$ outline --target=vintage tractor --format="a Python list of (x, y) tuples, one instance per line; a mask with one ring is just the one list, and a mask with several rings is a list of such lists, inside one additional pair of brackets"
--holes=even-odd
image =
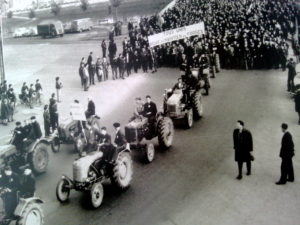
[[(164, 96), (164, 113), (174, 120), (181, 120), (183, 119), (185, 123), (187, 128), (191, 128), (193, 125), (194, 119), (199, 120), (203, 115), (203, 101), (201, 93), (198, 87), (194, 89), (186, 89), (186, 93), (184, 95), (183, 89), (175, 89), (174, 91), (171, 89), (166, 89)], [(199, 86), (203, 85), (203, 82), (199, 82)]]
[(62, 204), (68, 201), (71, 189), (75, 189), (76, 191), (89, 192), (90, 194), (91, 206), (94, 208), (98, 208), (102, 202), (104, 193), (103, 190), (102, 182), (108, 178), (110, 178), (112, 184), (116, 187), (121, 190), (127, 189), (130, 185), (132, 178), (133, 171), (132, 168), (132, 162), (130, 152), (130, 150), (126, 149), (115, 149), (116, 154), (108, 161), (104, 156), (104, 152), (111, 149), (106, 148), (116, 148), (112, 145), (98, 145), (97, 151), (94, 151), (87, 154), (74, 161), (73, 166), (73, 180), (65, 175), (62, 176), (61, 180), (57, 183), (56, 194), (57, 198)]
[[(13, 215), (7, 215), (7, 212), (5, 212), (4, 207), (0, 207), (0, 225), (10, 225), (14, 224), (21, 225), (43, 225), (44, 223), (44, 215), (40, 205), (44, 202), (41, 199), (37, 197), (33, 197), (27, 198), (18, 197), (18, 203), (15, 209), (14, 210)], [(0, 188), (0, 206), (4, 206), (5, 202), (3, 199), (7, 193), (11, 192), (11, 190), (6, 188)]]
[(209, 68), (202, 68), (204, 69), (198, 68), (192, 68), (191, 71), (193, 76), (197, 78), (200, 82), (200, 88), (205, 90), (205, 95), (209, 95), (209, 90), (211, 86), (210, 78), (209, 74), (210, 72)]
[[(94, 133), (93, 133), (95, 129), (100, 130), (100, 117), (96, 115), (93, 115), (95, 116), (91, 116), (85, 123), (88, 125), (84, 126), (81, 122), (77, 120), (73, 120), (72, 117), (67, 118), (62, 121), (59, 126), (58, 131), (58, 136), (61, 142), (64, 143), (69, 143), (74, 144), (74, 148), (79, 154), (86, 148), (91, 144), (94, 144)], [(85, 127), (84, 129), (80, 129), (81, 127)]]
[(6, 136), (1, 139), (0, 154), (0, 165), (9, 165), (16, 170), (20, 167), (29, 164), (31, 168), (36, 174), (40, 174), (46, 172), (49, 160), (49, 155), (48, 150), (50, 145), (53, 152), (59, 152), (60, 144), (54, 141), (56, 137), (52, 136), (48, 137), (44, 137), (38, 140), (36, 140), (31, 143), (24, 143), (24, 148), (22, 152), (18, 151), (15, 146), (11, 144), (14, 137)]
[(148, 118), (144, 117), (137, 118), (135, 119), (125, 126), (125, 136), (127, 141), (130, 145), (130, 149), (135, 150), (141, 150), (143, 153), (143, 157), (146, 163), (149, 163), (153, 161), (155, 156), (155, 149), (153, 144), (149, 141), (158, 136), (158, 141), (159, 145), (162, 149), (166, 149), (170, 148), (173, 142), (174, 130), (173, 122), (169, 117), (165, 116), (161, 113), (157, 113), (155, 121), (152, 122), (155, 124), (150, 124)]

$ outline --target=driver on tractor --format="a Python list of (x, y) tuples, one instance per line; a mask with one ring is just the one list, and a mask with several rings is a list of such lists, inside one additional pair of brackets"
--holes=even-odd
[(15, 145), (16, 149), (20, 152), (24, 151), (23, 150), (24, 141), (23, 143), (23, 141), (25, 137), (25, 133), (23, 128), (21, 124), (21, 122), (17, 121), (16, 124), (16, 126), (14, 130), (13, 131), (13, 138), (11, 143), (14, 145)]
[(26, 146), (28, 146), (35, 141), (40, 139), (42, 136), (42, 132), (40, 126), (40, 124), (36, 121), (36, 117), (34, 116), (33, 116), (29, 119), (31, 119), (31, 123), (27, 125), (29, 129), (29, 134), (25, 137), (24, 141)]
[(118, 150), (122, 150), (128, 148), (128, 143), (123, 132), (122, 132), (120, 123), (116, 122), (113, 125), (115, 129), (116, 133), (114, 141), (115, 144), (118, 149)]
[(144, 111), (143, 115), (147, 118), (148, 118), (149, 128), (151, 133), (155, 133), (155, 126), (157, 110), (156, 104), (151, 100), (151, 96), (147, 95), (146, 98), (146, 103), (144, 105)]
[(98, 144), (100, 147), (100, 151), (104, 152), (103, 153), (103, 159), (106, 161), (110, 162), (114, 153), (115, 149), (113, 147), (111, 143), (111, 137), (107, 132), (106, 126), (101, 128), (101, 133), (99, 134), (98, 132), (96, 135), (96, 140)]
[(130, 122), (135, 120), (136, 119), (140, 119), (140, 121), (143, 117), (144, 109), (144, 103), (143, 103), (141, 98), (139, 97), (138, 96), (135, 100), (135, 109), (133, 115), (133, 117), (128, 121)]

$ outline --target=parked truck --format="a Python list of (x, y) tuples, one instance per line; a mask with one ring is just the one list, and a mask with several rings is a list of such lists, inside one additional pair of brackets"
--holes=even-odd
[(73, 20), (71, 23), (71, 31), (74, 32), (79, 32), (88, 31), (92, 29), (93, 25), (92, 20), (89, 18), (85, 18), (81, 19)]
[(64, 34), (64, 30), (63, 25), (61, 21), (51, 21), (47, 20), (42, 22), (38, 25), (37, 24), (38, 35), (42, 37), (42, 38), (51, 37), (58, 37), (58, 36), (62, 37)]

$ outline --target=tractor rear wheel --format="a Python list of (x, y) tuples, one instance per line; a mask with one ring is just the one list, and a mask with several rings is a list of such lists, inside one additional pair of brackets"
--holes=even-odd
[(34, 172), (38, 174), (40, 174), (46, 172), (49, 161), (49, 159), (48, 146), (44, 143), (38, 143), (30, 156), (30, 163)]
[(130, 154), (127, 152), (123, 152), (118, 155), (118, 156), (112, 171), (111, 180), (112, 184), (116, 186), (119, 189), (123, 190), (127, 189), (130, 185), (132, 178), (133, 171), (132, 166), (132, 160)]
[(174, 128), (173, 121), (168, 117), (163, 117), (163, 118), (159, 120), (157, 129), (158, 133), (158, 137), (159, 145), (161, 148), (166, 149), (170, 148), (173, 142), (174, 132)]
[(44, 217), (43, 212), (39, 204), (31, 202), (29, 203), (28, 203), (21, 213), (20, 217), (17, 222), (17, 225), (43, 225), (44, 223)]
[(200, 119), (203, 115), (203, 102), (202, 98), (201, 93), (202, 92), (198, 91), (193, 95), (192, 99), (193, 113), (195, 119)]

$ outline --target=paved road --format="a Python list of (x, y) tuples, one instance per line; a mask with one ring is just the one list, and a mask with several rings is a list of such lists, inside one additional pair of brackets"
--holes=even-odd
[[(62, 173), (71, 174), (72, 161), (77, 157), (70, 146), (64, 145), (58, 154), (52, 154), (48, 172), (37, 178), (37, 193), (46, 203), (44, 207), (46, 224), (53, 225), (88, 225), (104, 224), (109, 225), (148, 225), (158, 224), (165, 225), (226, 224), (230, 225), (255, 224), (296, 225), (300, 219), (299, 182), (296, 175), (300, 173), (299, 165), (299, 154), (295, 158), (296, 183), (278, 187), (274, 183), (279, 177), (280, 162), (278, 155), (281, 136), (280, 124), (284, 121), (290, 124), (290, 129), (294, 136), (296, 146), (300, 146), (300, 134), (293, 103), (285, 92), (286, 74), (280, 71), (222, 71), (213, 82), (211, 95), (204, 98), (205, 102), (204, 116), (192, 129), (187, 130), (180, 126), (176, 127), (175, 137), (173, 147), (167, 152), (158, 151), (155, 161), (148, 165), (140, 163), (138, 155), (134, 154), (134, 176), (131, 188), (124, 193), (118, 193), (113, 190), (108, 182), (105, 186), (105, 198), (102, 206), (96, 210), (89, 209), (86, 204), (88, 198), (82, 194), (73, 192), (69, 203), (64, 205), (59, 204), (55, 196), (55, 187)], [(39, 77), (47, 90), (48, 95), (53, 89), (52, 81), (56, 74), (61, 74), (64, 82), (63, 101), (59, 106), (61, 117), (68, 115), (68, 107), (75, 97), (84, 102), (89, 94), (96, 100), (98, 114), (102, 117), (102, 124), (108, 127), (111, 133), (112, 122), (119, 121), (124, 125), (132, 115), (133, 99), (137, 96), (152, 95), (154, 101), (161, 107), (163, 90), (173, 85), (179, 75), (176, 69), (161, 69), (155, 74), (142, 74), (134, 75), (126, 80), (108, 81), (92, 87), (88, 93), (82, 91), (79, 85), (77, 70), (80, 58), (92, 49), (100, 52), (100, 47), (93, 44), (77, 45), (40, 45), (39, 50), (29, 45), (12, 45), (6, 46), (7, 71), (12, 74), (10, 78), (18, 84), (24, 80), (30, 81)], [(240, 181), (235, 180), (237, 173), (237, 167), (233, 160), (232, 133), (237, 119), (243, 119), (254, 135), (255, 161), (253, 167), (253, 175)], [(40, 116), (40, 108), (36, 108), (35, 113)], [(15, 58), (20, 53), (23, 57)]]

